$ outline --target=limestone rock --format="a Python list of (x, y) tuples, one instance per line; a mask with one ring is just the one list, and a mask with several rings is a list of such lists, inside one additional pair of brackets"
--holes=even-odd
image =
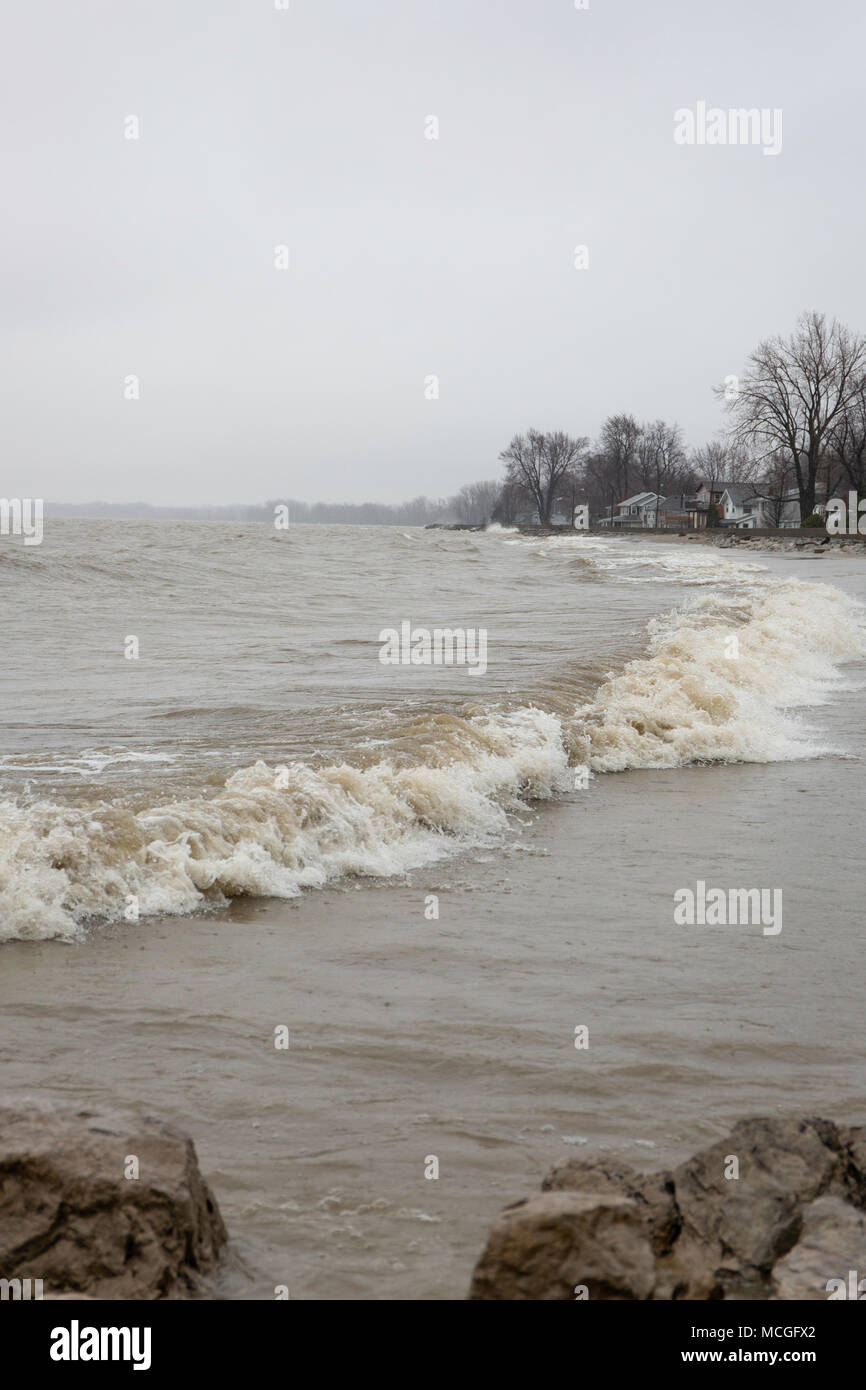
[(558, 1163), (544, 1179), (542, 1195), (507, 1209), (496, 1223), (475, 1272), (470, 1297), (490, 1299), (571, 1299), (575, 1283), (588, 1285), (590, 1297), (675, 1299), (827, 1297), (826, 1282), (866, 1267), (866, 1128), (847, 1128), (815, 1117), (785, 1119), (776, 1117), (742, 1119), (726, 1138), (704, 1149), (670, 1172), (643, 1175), (614, 1159), (572, 1158)]
[(568, 1190), (621, 1195), (634, 1202), (647, 1226), (652, 1246), (656, 1254), (661, 1254), (670, 1248), (679, 1232), (680, 1220), (674, 1197), (674, 1187), (671, 1173), (640, 1175), (627, 1164), (618, 1164), (611, 1160), (592, 1159), (584, 1160), (572, 1157), (554, 1166), (542, 1183), (542, 1191)]
[[(676, 1248), (686, 1273), (700, 1265), (723, 1285), (759, 1283), (799, 1238), (803, 1207), (827, 1188), (840, 1169), (839, 1155), (826, 1145), (812, 1120), (750, 1119), (739, 1122), (728, 1137), (704, 1150), (673, 1171), (673, 1182), (683, 1227)], [(728, 1158), (738, 1159), (739, 1177), (725, 1178)], [(693, 1282), (688, 1280), (678, 1296), (695, 1297)]]
[[(0, 1107), (0, 1278), (42, 1278), (46, 1296), (63, 1292), (108, 1299), (153, 1299), (190, 1296), (197, 1291), (202, 1276), (214, 1265), (227, 1236), (217, 1205), (199, 1169), (193, 1144), (190, 1138), (159, 1122), (120, 1116), (45, 1109), (40, 1113)], [(131, 1155), (138, 1160), (139, 1178), (125, 1177)]]
[(585, 1286), (589, 1299), (624, 1300), (649, 1299), (654, 1285), (654, 1259), (644, 1222), (635, 1204), (622, 1196), (579, 1191), (555, 1191), (523, 1201), (503, 1211), (492, 1230), (486, 1248), (474, 1272), (470, 1298), (476, 1300), (575, 1300), (577, 1286)]
[[(805, 1213), (801, 1235), (796, 1246), (775, 1266), (773, 1273), (773, 1298), (777, 1300), (828, 1300), (831, 1292), (826, 1285), (834, 1279), (843, 1281), (844, 1297), (850, 1297), (850, 1272), (855, 1271), (854, 1287), (859, 1284), (860, 1272), (866, 1270), (866, 1216), (837, 1196), (824, 1196), (810, 1205)], [(831, 1291), (839, 1292), (837, 1285)]]

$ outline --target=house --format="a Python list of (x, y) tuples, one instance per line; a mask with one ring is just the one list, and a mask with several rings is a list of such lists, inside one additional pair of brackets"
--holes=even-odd
[[(767, 486), (747, 484), (727, 484), (720, 505), (721, 521), (724, 526), (738, 529), (775, 528), (793, 529), (799, 527), (801, 519), (798, 488), (789, 488), (780, 493), (774, 493)], [(820, 514), (824, 512), (826, 499), (820, 496), (816, 499), (815, 510)]]
[(721, 525), (738, 529), (770, 528), (776, 524), (772, 518), (773, 512), (773, 504), (770, 498), (750, 484), (731, 484), (726, 485), (718, 506)]
[(645, 491), (633, 495), (618, 504), (615, 511), (609, 507), (607, 515), (598, 519), (598, 524), (616, 529), (630, 529), (654, 526), (657, 507), (665, 500), (655, 493)]
[[(786, 490), (781, 498), (770, 500), (771, 516), (779, 518), (771, 524), (786, 528), (799, 527), (801, 522), (801, 511), (798, 487), (793, 487)], [(826, 492), (819, 490), (815, 494), (814, 512), (819, 515), (824, 515), (828, 498)]]
[(698, 507), (708, 509), (710, 505), (714, 505), (718, 508), (727, 483), (719, 480), (702, 481), (696, 490), (694, 497), (695, 502)]
[[(681, 530), (697, 529), (700, 524), (705, 524), (706, 512), (699, 513), (694, 497), (683, 493), (662, 499), (659, 510), (659, 527)], [(699, 515), (703, 515), (705, 521), (699, 522)]]
[(689, 525), (695, 529), (703, 529), (707, 527), (709, 522), (709, 509), (713, 505), (719, 513), (721, 509), (721, 501), (726, 485), (724, 481), (718, 480), (704, 480), (699, 483), (694, 494), (685, 500), (689, 516)]

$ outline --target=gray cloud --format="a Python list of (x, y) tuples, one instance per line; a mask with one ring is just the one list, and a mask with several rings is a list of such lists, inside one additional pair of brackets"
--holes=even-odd
[[(265, 0), (50, 3), (7, 10), (2, 23), (6, 68), (1, 98), (5, 150), (0, 347), (5, 495), (172, 503), (254, 501), (275, 496), (393, 500), (423, 492), (439, 495), (497, 471), (497, 455), (514, 431), (530, 425), (592, 435), (612, 410), (679, 420), (694, 445), (722, 426), (710, 385), (739, 368), (759, 337), (791, 328), (798, 311), (815, 306), (866, 329), (860, 246), (859, 95), (865, 21), (855, 4), (741, 0), (719, 7), (592, 0), (584, 13), (565, 0), (360, 0), (292, 0), (284, 13)], [(696, 103), (783, 109), (784, 149), (771, 160), (754, 147), (680, 148), (673, 141), (673, 112)], [(123, 400), (123, 378), (139, 375), (141, 400)], [(290, 270), (273, 269), (273, 247), (290, 246)], [(590, 247), (590, 269), (573, 269), (575, 244)], [(426, 375), (440, 377), (440, 400), (423, 399)], [(140, 118), (140, 140), (124, 140), (125, 116)], [(439, 141), (423, 138), (428, 114), (440, 119)]]

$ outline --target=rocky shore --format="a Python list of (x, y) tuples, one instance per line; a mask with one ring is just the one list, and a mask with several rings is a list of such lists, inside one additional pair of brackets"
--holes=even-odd
[[(507, 1207), (495, 1223), (472, 1277), (471, 1300), (817, 1300), (858, 1297), (859, 1271), (866, 1267), (866, 1129), (811, 1119), (745, 1118), (725, 1137), (670, 1171), (642, 1174), (610, 1158), (566, 1159), (549, 1171), (539, 1193)], [(207, 1297), (228, 1238), (215, 1199), (202, 1177), (191, 1139), (160, 1122), (53, 1109), (29, 1112), (4, 1107), (0, 1111), (0, 1279), (43, 1282), (43, 1298), (141, 1300)]]
[(861, 556), (866, 552), (866, 537), (830, 537), (820, 530), (789, 531), (776, 535), (752, 535), (746, 530), (738, 531), (714, 530), (709, 532), (685, 533), (654, 533), (646, 536), (640, 535), (639, 539), (690, 541), (713, 545), (718, 548), (767, 552), (795, 552), (824, 555), (828, 554), (843, 555), (850, 557)]
[(612, 533), (608, 531), (592, 533), (609, 537), (613, 534), (635, 542), (654, 541), (666, 544), (683, 543), (709, 545), (722, 549), (764, 552), (795, 552), (812, 555), (841, 554), (849, 557), (866, 555), (866, 537), (830, 537), (820, 530), (788, 530), (773, 534), (755, 535), (746, 530), (711, 530), (685, 532), (637, 530)]
[[(551, 537), (576, 536), (669, 544), (689, 543), (715, 546), (719, 548), (771, 552), (786, 552), (793, 551), (810, 554), (842, 554), (849, 557), (866, 555), (866, 536), (828, 536), (823, 529), (781, 529), (776, 531), (754, 533), (745, 529), (728, 529), (720, 528), (680, 531), (671, 528), (660, 530), (641, 528), (614, 530), (599, 528), (573, 531), (569, 526), (517, 526), (509, 529), (530, 537)], [(461, 523), (431, 523), (426, 529), (465, 531), (483, 531), (488, 528), (484, 525)]]
[(754, 1118), (740, 1121), (729, 1135), (673, 1170), (644, 1175), (610, 1159), (564, 1160), (545, 1177), (540, 1194), (512, 1204), (498, 1218), (476, 1267), (469, 1296), (475, 1300), (669, 1300), (690, 1299), (825, 1300), (850, 1286), (850, 1273), (866, 1269), (866, 1129), (843, 1127), (819, 1118), (788, 1119)]

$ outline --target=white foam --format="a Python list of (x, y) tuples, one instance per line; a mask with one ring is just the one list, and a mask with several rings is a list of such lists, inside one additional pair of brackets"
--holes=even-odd
[[(633, 661), (599, 688), (593, 701), (577, 711), (577, 754), (597, 773), (636, 768), (671, 768), (699, 761), (766, 762), (819, 756), (830, 751), (792, 712), (795, 708), (820, 705), (840, 683), (837, 665), (866, 654), (861, 606), (832, 586), (788, 582), (737, 598), (702, 597), (651, 625), (650, 653)], [(737, 655), (731, 656), (731, 638), (738, 643)]]
[(493, 843), (507, 830), (509, 812), (523, 807), (522, 797), (545, 798), (572, 785), (558, 719), (542, 710), (529, 708), (472, 720), (436, 720), (437, 760), (400, 768), (387, 759), (363, 770), (345, 764), (316, 770), (296, 761), (282, 778), (262, 762), (235, 772), (218, 795), (179, 802), (137, 813), (116, 804), (84, 809), (44, 801), (25, 807), (9, 802), (0, 804), (0, 939), (74, 938), (88, 919), (122, 919), (133, 897), (140, 915), (187, 913), (238, 895), (290, 897), (349, 875), (392, 877), (435, 862), (460, 847)]

